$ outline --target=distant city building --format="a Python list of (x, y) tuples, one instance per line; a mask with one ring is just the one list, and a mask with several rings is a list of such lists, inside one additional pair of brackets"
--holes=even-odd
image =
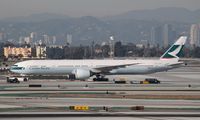
[(21, 45), (25, 43), (24, 41), (24, 37), (20, 36), (19, 39), (19, 45)]
[(47, 52), (46, 51), (47, 58), (52, 59), (63, 59), (64, 57), (64, 50), (63, 46), (53, 45), (49, 45), (51, 46), (48, 46), (46, 50)]
[(31, 57), (31, 48), (25, 47), (26, 48), (20, 47), (4, 47), (3, 50), (4, 48), (3, 52), (4, 50), (4, 56), (7, 58), (10, 56), (16, 57), (27, 58)]
[(94, 54), (99, 54), (103, 52), (101, 48), (96, 48), (94, 52), (96, 53)]
[(52, 45), (55, 45), (57, 41), (57, 40), (56, 36), (53, 36), (52, 39)]
[(149, 43), (148, 40), (141, 40), (141, 44), (146, 48), (147, 48)]
[(32, 42), (31, 38), (29, 37), (24, 37), (24, 40), (26, 44), (31, 44)]
[(5, 41), (6, 39), (6, 33), (2, 32), (0, 32), (0, 41)]
[(35, 47), (36, 53), (36, 57), (39, 58), (46, 58), (47, 54), (46, 53), (46, 46), (43, 45), (39, 45)]
[(193, 24), (192, 26), (191, 24), (190, 35), (190, 43), (191, 47), (200, 46), (200, 29), (199, 25), (195, 24)]
[(167, 24), (165, 24), (163, 30), (163, 44), (164, 48), (167, 48), (169, 44), (169, 36), (170, 26)]
[(144, 48), (144, 45), (142, 44), (136, 44), (136, 47), (139, 48)]
[(43, 34), (43, 42), (45, 45), (49, 45), (50, 44), (50, 40), (49, 36), (45, 34), (44, 36)]
[(47, 46), (55, 45), (57, 41), (57, 40), (56, 36), (43, 35), (42, 42), (44, 44)]
[(37, 41), (37, 37), (38, 37), (36, 32), (31, 32), (30, 35), (30, 37), (33, 43)]
[(3, 48), (3, 44), (0, 44), (0, 59), (3, 58), (4, 53), (2, 52), (4, 51)]
[(163, 47), (166, 48), (173, 43), (174, 43), (174, 42), (176, 38), (176, 32), (172, 29), (172, 25), (166, 24), (165, 23), (163, 30)]
[(71, 34), (67, 34), (66, 44), (69, 45), (73, 44), (72, 43), (72, 35)]
[(4, 40), (3, 39), (3, 33), (0, 33), (0, 41)]
[(57, 40), (56, 36), (49, 36), (49, 41), (48, 46), (54, 46), (55, 45)]
[(63, 46), (61, 45), (51, 45), (46, 48), (56, 48), (63, 49)]
[(159, 25), (158, 27), (152, 27), (151, 32), (151, 40), (150, 44), (154, 46), (159, 45), (157, 44), (161, 45), (162, 44), (161, 40), (162, 42), (162, 29)]

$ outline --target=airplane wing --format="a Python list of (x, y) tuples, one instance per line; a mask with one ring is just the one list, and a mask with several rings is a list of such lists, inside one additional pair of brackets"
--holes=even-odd
[(119, 65), (111, 66), (107, 66), (103, 67), (93, 68), (95, 72), (108, 73), (112, 70), (115, 69), (128, 67), (126, 66), (136, 65), (140, 63), (134, 63), (132, 64), (127, 64)]
[(177, 67), (178, 66), (179, 67), (184, 64), (183, 62), (179, 62), (174, 64), (172, 64), (168, 66)]
[(183, 60), (179, 60), (179, 62), (174, 64), (169, 65), (175, 67), (177, 66), (180, 67), (200, 67), (200, 61), (198, 60), (187, 60), (181, 59)]

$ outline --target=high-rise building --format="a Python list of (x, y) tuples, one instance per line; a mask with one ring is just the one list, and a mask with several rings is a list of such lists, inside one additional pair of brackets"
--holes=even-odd
[(72, 41), (72, 35), (71, 34), (67, 34), (66, 44), (69, 45), (71, 45)]
[(150, 44), (154, 46), (159, 45), (157, 44), (161, 45), (162, 43), (162, 28), (159, 26), (155, 27), (152, 27), (151, 32), (151, 40)]
[(3, 33), (0, 33), (0, 41), (3, 41)]
[(47, 54), (46, 56), (46, 46), (42, 45), (39, 45), (35, 47), (36, 51), (36, 57), (39, 58), (46, 58)]
[(56, 36), (53, 36), (52, 39), (52, 44), (55, 45), (57, 40)]
[(43, 34), (43, 38), (44, 44), (49, 45), (50, 44), (50, 40), (49, 36), (45, 34), (44, 36)]
[(33, 43), (37, 41), (37, 33), (35, 32), (31, 32), (30, 35), (30, 37)]
[(29, 37), (24, 37), (24, 40), (26, 44), (31, 44), (32, 43), (32, 39)]
[(166, 24), (165, 23), (163, 30), (163, 44), (164, 48), (166, 48), (173, 43), (174, 43), (174, 42), (176, 39), (176, 32), (177, 31), (173, 30), (172, 25)]
[(20, 45), (24, 44), (25, 40), (24, 42), (24, 37), (20, 36), (19, 39), (19, 43)]
[(190, 34), (190, 43), (191, 47), (200, 46), (200, 29), (199, 25), (195, 24), (193, 24), (191, 25)]
[(0, 42), (3, 41), (5, 41), (6, 37), (6, 33), (2, 32), (0, 32)]

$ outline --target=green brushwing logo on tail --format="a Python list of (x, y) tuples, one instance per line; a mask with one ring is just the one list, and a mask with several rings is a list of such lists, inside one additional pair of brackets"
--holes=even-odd
[(185, 43), (187, 38), (186, 36), (184, 36), (180, 37), (167, 51), (161, 56), (161, 59), (171, 59), (176, 58), (177, 59), (181, 56), (183, 49)]
[(180, 46), (182, 45), (174, 45), (170, 48), (172, 49), (168, 49), (170, 50), (166, 52), (162, 57), (163, 58), (177, 58), (181, 56), (183, 47), (184, 47), (184, 45)]

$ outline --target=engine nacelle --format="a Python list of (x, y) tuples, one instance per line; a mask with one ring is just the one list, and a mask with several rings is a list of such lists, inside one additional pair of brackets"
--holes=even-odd
[(92, 72), (90, 70), (84, 69), (76, 69), (72, 71), (73, 76), (74, 74), (75, 79), (80, 79), (81, 80), (86, 79), (92, 76)]

